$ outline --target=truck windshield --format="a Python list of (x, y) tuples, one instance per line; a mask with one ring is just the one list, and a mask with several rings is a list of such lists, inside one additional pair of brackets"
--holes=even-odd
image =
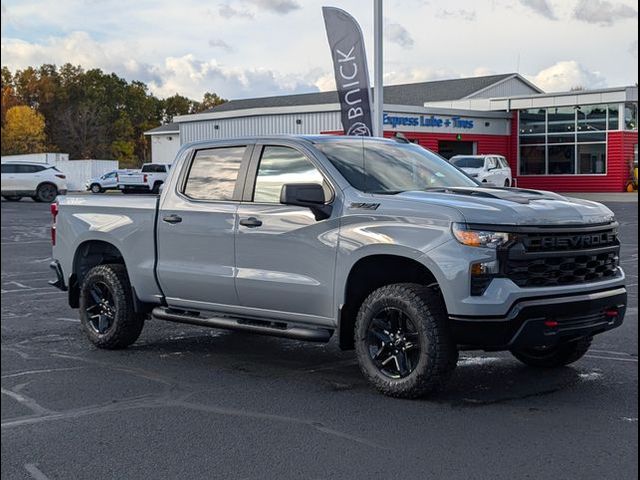
[(315, 147), (321, 151), (353, 187), (368, 193), (395, 193), (446, 187), (474, 187), (478, 184), (449, 163), (442, 157), (415, 144), (404, 144), (378, 140), (336, 139), (338, 140), (323, 140), (315, 143)]
[(483, 168), (485, 162), (484, 158), (480, 157), (455, 157), (450, 160), (451, 163), (459, 168)]

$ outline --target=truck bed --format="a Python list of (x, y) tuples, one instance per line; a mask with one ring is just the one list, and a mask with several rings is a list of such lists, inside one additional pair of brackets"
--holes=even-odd
[(80, 255), (84, 249), (78, 247), (89, 242), (107, 242), (118, 248), (126, 263), (131, 283), (137, 287), (136, 293), (141, 300), (150, 300), (160, 293), (154, 275), (155, 251), (155, 226), (158, 197), (153, 195), (126, 196), (112, 195), (100, 196), (92, 195), (58, 196), (58, 214), (56, 222), (57, 238), (53, 251), (53, 257), (58, 259), (64, 272), (73, 272), (73, 252), (78, 251)]

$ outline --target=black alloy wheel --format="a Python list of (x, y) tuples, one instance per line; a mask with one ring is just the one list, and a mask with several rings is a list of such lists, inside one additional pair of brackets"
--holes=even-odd
[(115, 318), (116, 307), (112, 292), (106, 284), (102, 282), (94, 282), (89, 289), (89, 300), (85, 309), (89, 324), (96, 333), (103, 335), (113, 326)]
[(386, 307), (377, 314), (369, 323), (367, 337), (367, 345), (371, 360), (381, 373), (390, 378), (395, 379), (405, 378), (413, 372), (419, 362), (421, 349), (419, 335), (416, 325), (403, 311), (395, 307)]

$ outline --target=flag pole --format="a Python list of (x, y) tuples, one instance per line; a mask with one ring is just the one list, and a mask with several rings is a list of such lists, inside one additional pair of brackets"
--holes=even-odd
[(383, 94), (383, 0), (374, 0), (374, 89), (373, 102), (374, 106), (373, 133), (375, 137), (383, 137), (383, 107), (384, 103)]

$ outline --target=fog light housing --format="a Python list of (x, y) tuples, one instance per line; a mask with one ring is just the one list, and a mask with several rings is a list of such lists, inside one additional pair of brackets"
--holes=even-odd
[(491, 261), (489, 262), (480, 262), (472, 264), (470, 270), (470, 292), (472, 296), (482, 296), (492, 281), (499, 272), (499, 266), (497, 261)]

